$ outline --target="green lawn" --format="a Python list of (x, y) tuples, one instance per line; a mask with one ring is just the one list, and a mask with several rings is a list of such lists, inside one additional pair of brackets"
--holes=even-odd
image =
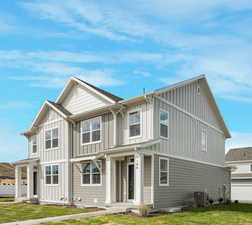
[(69, 208), (53, 206), (44, 206), (29, 204), (19, 203), (15, 203), (17, 204), (1, 204), (0, 207), (0, 223), (2, 223), (18, 221), (41, 218), (59, 216), (73, 214), (83, 213), (93, 211), (90, 209), (83, 209)]
[(252, 225), (252, 205), (246, 204), (235, 204), (237, 205), (223, 206), (215, 206), (204, 209), (196, 209), (190, 212), (171, 214), (158, 217), (148, 218), (138, 218), (129, 216), (115, 215), (110, 215), (96, 218), (77, 220), (67, 220), (62, 222), (54, 223), (44, 223), (44, 225), (93, 225)]
[(10, 202), (14, 201), (14, 198), (0, 198), (0, 202)]

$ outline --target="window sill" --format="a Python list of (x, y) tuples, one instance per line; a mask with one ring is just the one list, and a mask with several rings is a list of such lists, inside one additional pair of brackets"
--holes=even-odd
[(171, 185), (167, 184), (159, 184), (160, 187), (169, 187)]
[(58, 150), (59, 150), (59, 147), (53, 147), (55, 148), (51, 148), (45, 149), (45, 151)]
[(54, 187), (59, 186), (59, 184), (44, 184), (49, 187)]
[(94, 144), (98, 144), (102, 142), (101, 140), (99, 141), (86, 143), (81, 143), (81, 146), (90, 145)]
[(96, 186), (97, 187), (98, 186), (102, 186), (102, 184), (82, 184), (79, 186), (84, 187), (91, 187)]
[(169, 137), (165, 137), (161, 136), (159, 137), (164, 140), (169, 140)]
[(131, 137), (129, 136), (130, 141), (132, 139), (142, 138), (142, 135), (137, 135), (139, 136), (133, 136)]

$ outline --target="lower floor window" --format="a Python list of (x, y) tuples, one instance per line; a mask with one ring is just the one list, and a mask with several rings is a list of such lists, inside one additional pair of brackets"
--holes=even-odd
[(46, 178), (45, 177), (46, 184), (58, 184), (59, 182), (59, 166), (57, 165), (48, 165), (50, 166), (46, 166), (45, 169), (45, 176)]
[(81, 164), (81, 169), (82, 181), (82, 185), (88, 185), (97, 184), (101, 184), (101, 161), (98, 161), (94, 162), (86, 162)]
[(159, 163), (159, 184), (164, 186), (168, 186), (169, 184), (169, 160), (166, 158), (160, 158)]

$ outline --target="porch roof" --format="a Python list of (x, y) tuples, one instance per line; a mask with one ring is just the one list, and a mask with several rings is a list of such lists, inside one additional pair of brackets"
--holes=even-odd
[(20, 165), (25, 164), (23, 165), (31, 163), (36, 163), (40, 160), (37, 158), (29, 158), (25, 159), (14, 162), (14, 165)]

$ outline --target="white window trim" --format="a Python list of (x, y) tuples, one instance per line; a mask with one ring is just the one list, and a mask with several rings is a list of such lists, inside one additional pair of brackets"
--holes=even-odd
[[(84, 163), (89, 163), (93, 164), (96, 162), (90, 161), (80, 163), (80, 170), (81, 182), (80, 186), (82, 187), (101, 186), (103, 185), (103, 181), (102, 176), (103, 178), (102, 173), (102, 165), (103, 167), (102, 162), (102, 160), (98, 160), (96, 161), (100, 161), (101, 165), (101, 168), (97, 168), (100, 170), (100, 184), (92, 184), (94, 183), (87, 184), (83, 184), (83, 174), (81, 170), (81, 164)], [(90, 182), (92, 182), (92, 173), (90, 173)]]
[[(91, 119), (83, 120), (80, 123), (80, 136), (81, 136), (80, 138), (81, 146), (93, 144), (97, 144), (102, 142), (102, 117), (100, 116), (92, 118)], [(83, 140), (82, 133), (83, 135), (82, 130), (82, 122), (87, 121), (93, 121), (91, 120), (95, 119), (98, 118), (100, 119), (100, 140), (98, 141), (91, 142), (93, 141), (91, 141), (92, 137), (92, 130), (90, 130), (90, 142), (86, 143), (83, 143), (82, 138)], [(92, 127), (92, 125), (91, 125), (92, 123), (90, 123), (90, 127)], [(94, 131), (96, 131), (95, 129)]]
[[(208, 151), (208, 140), (207, 129), (206, 128), (202, 128), (201, 131), (201, 152), (203, 152), (207, 153)], [(203, 143), (202, 145), (203, 136), (203, 132), (205, 135), (205, 149), (203, 149)]]
[[(159, 134), (160, 138), (168, 140), (170, 135), (170, 114), (167, 110), (161, 109), (159, 111)], [(168, 129), (168, 136), (167, 137), (161, 136), (161, 126), (160, 113), (163, 112), (168, 114), (168, 124), (164, 124), (166, 125), (167, 125)], [(163, 124), (165, 123), (161, 123)]]
[[(46, 151), (55, 150), (59, 149), (60, 143), (60, 137), (59, 139), (60, 135), (60, 131), (58, 127), (52, 127), (54, 128), (45, 129), (44, 134), (44, 148)], [(58, 146), (56, 147), (46, 148), (46, 133), (47, 131), (51, 131), (51, 147), (52, 145), (52, 139), (53, 141), (52, 136), (52, 130), (54, 129), (58, 129)]]
[[(60, 165), (58, 164), (52, 164), (48, 165), (48, 164), (44, 166), (44, 176), (45, 174), (44, 184), (47, 186), (58, 186), (60, 182)], [(53, 174), (52, 171), (53, 171), (52, 168), (54, 166), (58, 166), (58, 184), (54, 184), (52, 183), (53, 179), (52, 176), (53, 178)], [(50, 174), (51, 180), (51, 184), (47, 184), (46, 181), (46, 167), (50, 167), (49, 166), (51, 167), (51, 176)]]
[[(38, 140), (37, 135), (33, 135), (33, 136), (31, 136), (30, 142), (30, 146), (31, 152), (30, 150), (31, 154), (32, 155), (36, 155), (38, 152)], [(36, 138), (36, 152), (33, 152), (33, 147), (34, 145), (33, 140), (34, 136)]]
[[(127, 118), (128, 120), (128, 138), (130, 139), (141, 138), (142, 136), (142, 109), (133, 109), (129, 111), (128, 112)], [(129, 117), (131, 113), (135, 113), (133, 112), (139, 112), (140, 116), (140, 135), (134, 136), (130, 136), (130, 122)]]
[[(159, 157), (159, 186), (170, 186), (169, 177), (170, 179), (170, 169), (169, 164), (170, 166), (169, 162), (169, 158), (161, 157)], [(166, 160), (167, 162), (167, 182), (166, 184), (162, 184), (160, 183), (161, 175), (160, 177), (161, 171), (160, 169), (161, 165), (161, 160)]]

